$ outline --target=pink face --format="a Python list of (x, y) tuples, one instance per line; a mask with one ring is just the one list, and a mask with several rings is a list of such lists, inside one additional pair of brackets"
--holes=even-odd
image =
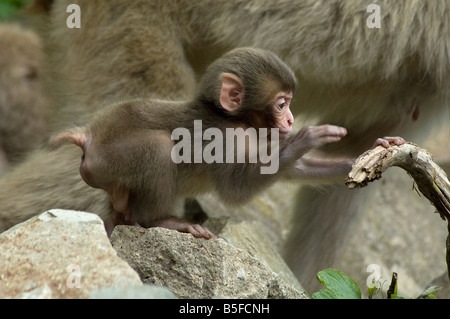
[(291, 92), (281, 92), (277, 94), (277, 95), (273, 104), (273, 110), (276, 121), (276, 125), (279, 129), (280, 138), (285, 138), (292, 130), (292, 126), (294, 122), (294, 118), (290, 109), (290, 105), (293, 96)]

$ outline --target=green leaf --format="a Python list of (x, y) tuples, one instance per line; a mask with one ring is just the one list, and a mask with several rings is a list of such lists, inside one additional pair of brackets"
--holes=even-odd
[(12, 5), (8, 3), (4, 3), (0, 2), (0, 19), (6, 19), (11, 17), (15, 15), (16, 14), (16, 10)]
[(371, 288), (369, 286), (368, 291), (368, 298), (371, 299), (380, 291), (380, 288), (375, 285), (375, 286)]
[(13, 18), (18, 15), (18, 10), (19, 10), (24, 6), (30, 3), (33, 0), (0, 0), (0, 20), (12, 19)]
[(330, 268), (318, 272), (317, 279), (320, 283), (324, 284), (327, 289), (324, 289), (318, 292), (311, 295), (312, 299), (361, 299), (361, 292), (356, 282), (351, 278), (346, 275), (341, 271)]
[(435, 294), (442, 288), (437, 286), (434, 286), (430, 287), (421, 293), (418, 297), (418, 299), (437, 299), (435, 295)]
[(405, 297), (399, 296), (395, 294), (392, 294), (390, 297), (390, 299), (407, 299)]
[(334, 293), (327, 289), (323, 289), (317, 292), (312, 294), (311, 297), (313, 299), (337, 299), (336, 295)]

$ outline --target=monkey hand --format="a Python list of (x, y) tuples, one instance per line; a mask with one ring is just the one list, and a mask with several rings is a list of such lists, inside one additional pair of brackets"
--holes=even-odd
[(373, 148), (377, 147), (377, 146), (381, 145), (386, 148), (389, 148), (391, 144), (392, 145), (396, 145), (399, 146), (405, 144), (406, 142), (403, 138), (399, 137), (382, 137), (384, 138), (379, 138), (377, 139), (372, 147)]
[(298, 133), (294, 135), (292, 142), (296, 145), (296, 149), (300, 152), (300, 157), (304, 154), (312, 149), (326, 144), (340, 141), (342, 137), (347, 136), (347, 130), (342, 127), (331, 125), (322, 125), (320, 126), (307, 126), (302, 128)]

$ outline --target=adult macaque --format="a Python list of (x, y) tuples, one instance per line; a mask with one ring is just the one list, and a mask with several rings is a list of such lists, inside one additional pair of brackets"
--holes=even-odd
[[(305, 127), (297, 133), (290, 135), (294, 119), (289, 107), (297, 84), (294, 74), (280, 59), (270, 52), (251, 48), (235, 49), (213, 63), (208, 69), (193, 100), (177, 102), (151, 99), (140, 99), (116, 104), (99, 113), (91, 123), (85, 127), (59, 133), (50, 142), (55, 147), (67, 142), (74, 143), (83, 149), (80, 173), (87, 185), (105, 190), (109, 195), (115, 211), (123, 214), (126, 222), (137, 223), (146, 227), (159, 226), (190, 233), (197, 237), (210, 238), (215, 237), (208, 229), (173, 217), (174, 206), (178, 199), (194, 196), (215, 189), (223, 200), (231, 204), (242, 204), (283, 176), (297, 177), (310, 176), (326, 177), (349, 169), (349, 161), (318, 160), (311, 158), (304, 160), (303, 155), (313, 148), (338, 141), (347, 134), (346, 128), (330, 125)], [(227, 153), (232, 146), (231, 162), (229, 153), (216, 157), (214, 161), (202, 162), (202, 158), (192, 161), (190, 154), (196, 151), (194, 143), (189, 143), (189, 149), (182, 149), (189, 155), (187, 160), (176, 165), (173, 154), (174, 146), (173, 133), (180, 128), (192, 135), (197, 135), (195, 123), (202, 119), (201, 133), (213, 132), (216, 140), (228, 135), (230, 129), (249, 137), (247, 141), (227, 140)], [(278, 155), (276, 169), (268, 173), (262, 173), (263, 164), (260, 159), (251, 163), (250, 158), (262, 151), (255, 152), (254, 144)], [(235, 149), (243, 145), (247, 161), (237, 161)], [(387, 140), (380, 139), (375, 142), (389, 148), (389, 142), (405, 143), (400, 137)], [(259, 129), (257, 138), (247, 133), (250, 128)], [(199, 144), (204, 152), (208, 143)], [(262, 143), (264, 138), (270, 139), (270, 143)], [(215, 146), (215, 154), (221, 150)]]
[(42, 85), (44, 56), (42, 50), (42, 44), (40, 38), (32, 31), (11, 23), (1, 23), (0, 28), (0, 147), (0, 174), (24, 159), (27, 153), (34, 149), (38, 148), (40, 142), (44, 141), (48, 128), (51, 114), (48, 100)]
[[(52, 130), (59, 130), (75, 125), (84, 126), (101, 107), (126, 99), (154, 96), (176, 98), (191, 96), (196, 86), (195, 70), (201, 72), (206, 61), (212, 61), (227, 49), (243, 46), (252, 46), (271, 50), (289, 64), (295, 72), (300, 87), (290, 107), (298, 123), (302, 121), (315, 124), (333, 123), (347, 128), (348, 135), (338, 143), (329, 143), (326, 152), (332, 147), (344, 157), (358, 156), (379, 136), (398, 135), (421, 144), (429, 128), (439, 124), (435, 119), (447, 120), (450, 60), (448, 54), (450, 43), (450, 1), (370, 0), (352, 0), (321, 1), (313, 0), (259, 1), (202, 0), (200, 4), (192, 0), (163, 1), (145, 0), (127, 1), (115, 0), (96, 2), (89, 0), (35, 0), (43, 22), (39, 24), (48, 57), (48, 87), (55, 105), (60, 111), (52, 121)], [(254, 218), (268, 236), (278, 241), (281, 252), (305, 289), (317, 283), (315, 276), (319, 270), (332, 266), (342, 255), (338, 250), (352, 232), (350, 226), (361, 215), (364, 202), (360, 192), (349, 191), (346, 186), (334, 186), (318, 189), (306, 185), (293, 197), (298, 203), (276, 203), (270, 216), (262, 214), (243, 217)], [(0, 180), (0, 231), (53, 207), (81, 210), (97, 213), (107, 224), (112, 212), (108, 197), (104, 191), (87, 186), (77, 171), (79, 149), (68, 146), (49, 153), (38, 150)], [(66, 27), (67, 7), (74, 2), (80, 6), (82, 27), (73, 29)], [(380, 28), (368, 28), (367, 20), (371, 14), (366, 9), (373, 3), (380, 5)], [(225, 211), (232, 216), (239, 211), (230, 208)], [(415, 264), (412, 256), (404, 265)], [(282, 223), (273, 222), (275, 215)]]

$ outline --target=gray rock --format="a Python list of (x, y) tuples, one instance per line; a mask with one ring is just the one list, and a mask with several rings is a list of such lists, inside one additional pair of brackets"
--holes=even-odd
[(276, 248), (255, 222), (248, 221), (236, 222), (232, 222), (230, 218), (225, 217), (223, 218), (213, 218), (208, 220), (204, 225), (220, 237), (233, 245), (246, 251), (252, 256), (256, 258), (262, 262), (282, 279), (282, 282), (288, 282), (290, 286), (300, 291), (304, 291), (304, 289), (278, 252)]
[(251, 256), (247, 252), (232, 245), (221, 239), (204, 240), (195, 238), (191, 235), (160, 228), (143, 229), (138, 227), (128, 226), (117, 226), (111, 236), (111, 241), (119, 256), (126, 260), (139, 274), (143, 282), (167, 287), (176, 295), (181, 298), (305, 298), (304, 294), (286, 284), (262, 262)]
[(92, 291), (102, 288), (118, 286), (131, 286), (142, 285), (138, 275), (128, 264), (119, 258), (109, 242), (103, 223), (97, 215), (88, 213), (54, 209), (37, 216), (8, 230), (0, 235), (0, 298), (87, 298)]

